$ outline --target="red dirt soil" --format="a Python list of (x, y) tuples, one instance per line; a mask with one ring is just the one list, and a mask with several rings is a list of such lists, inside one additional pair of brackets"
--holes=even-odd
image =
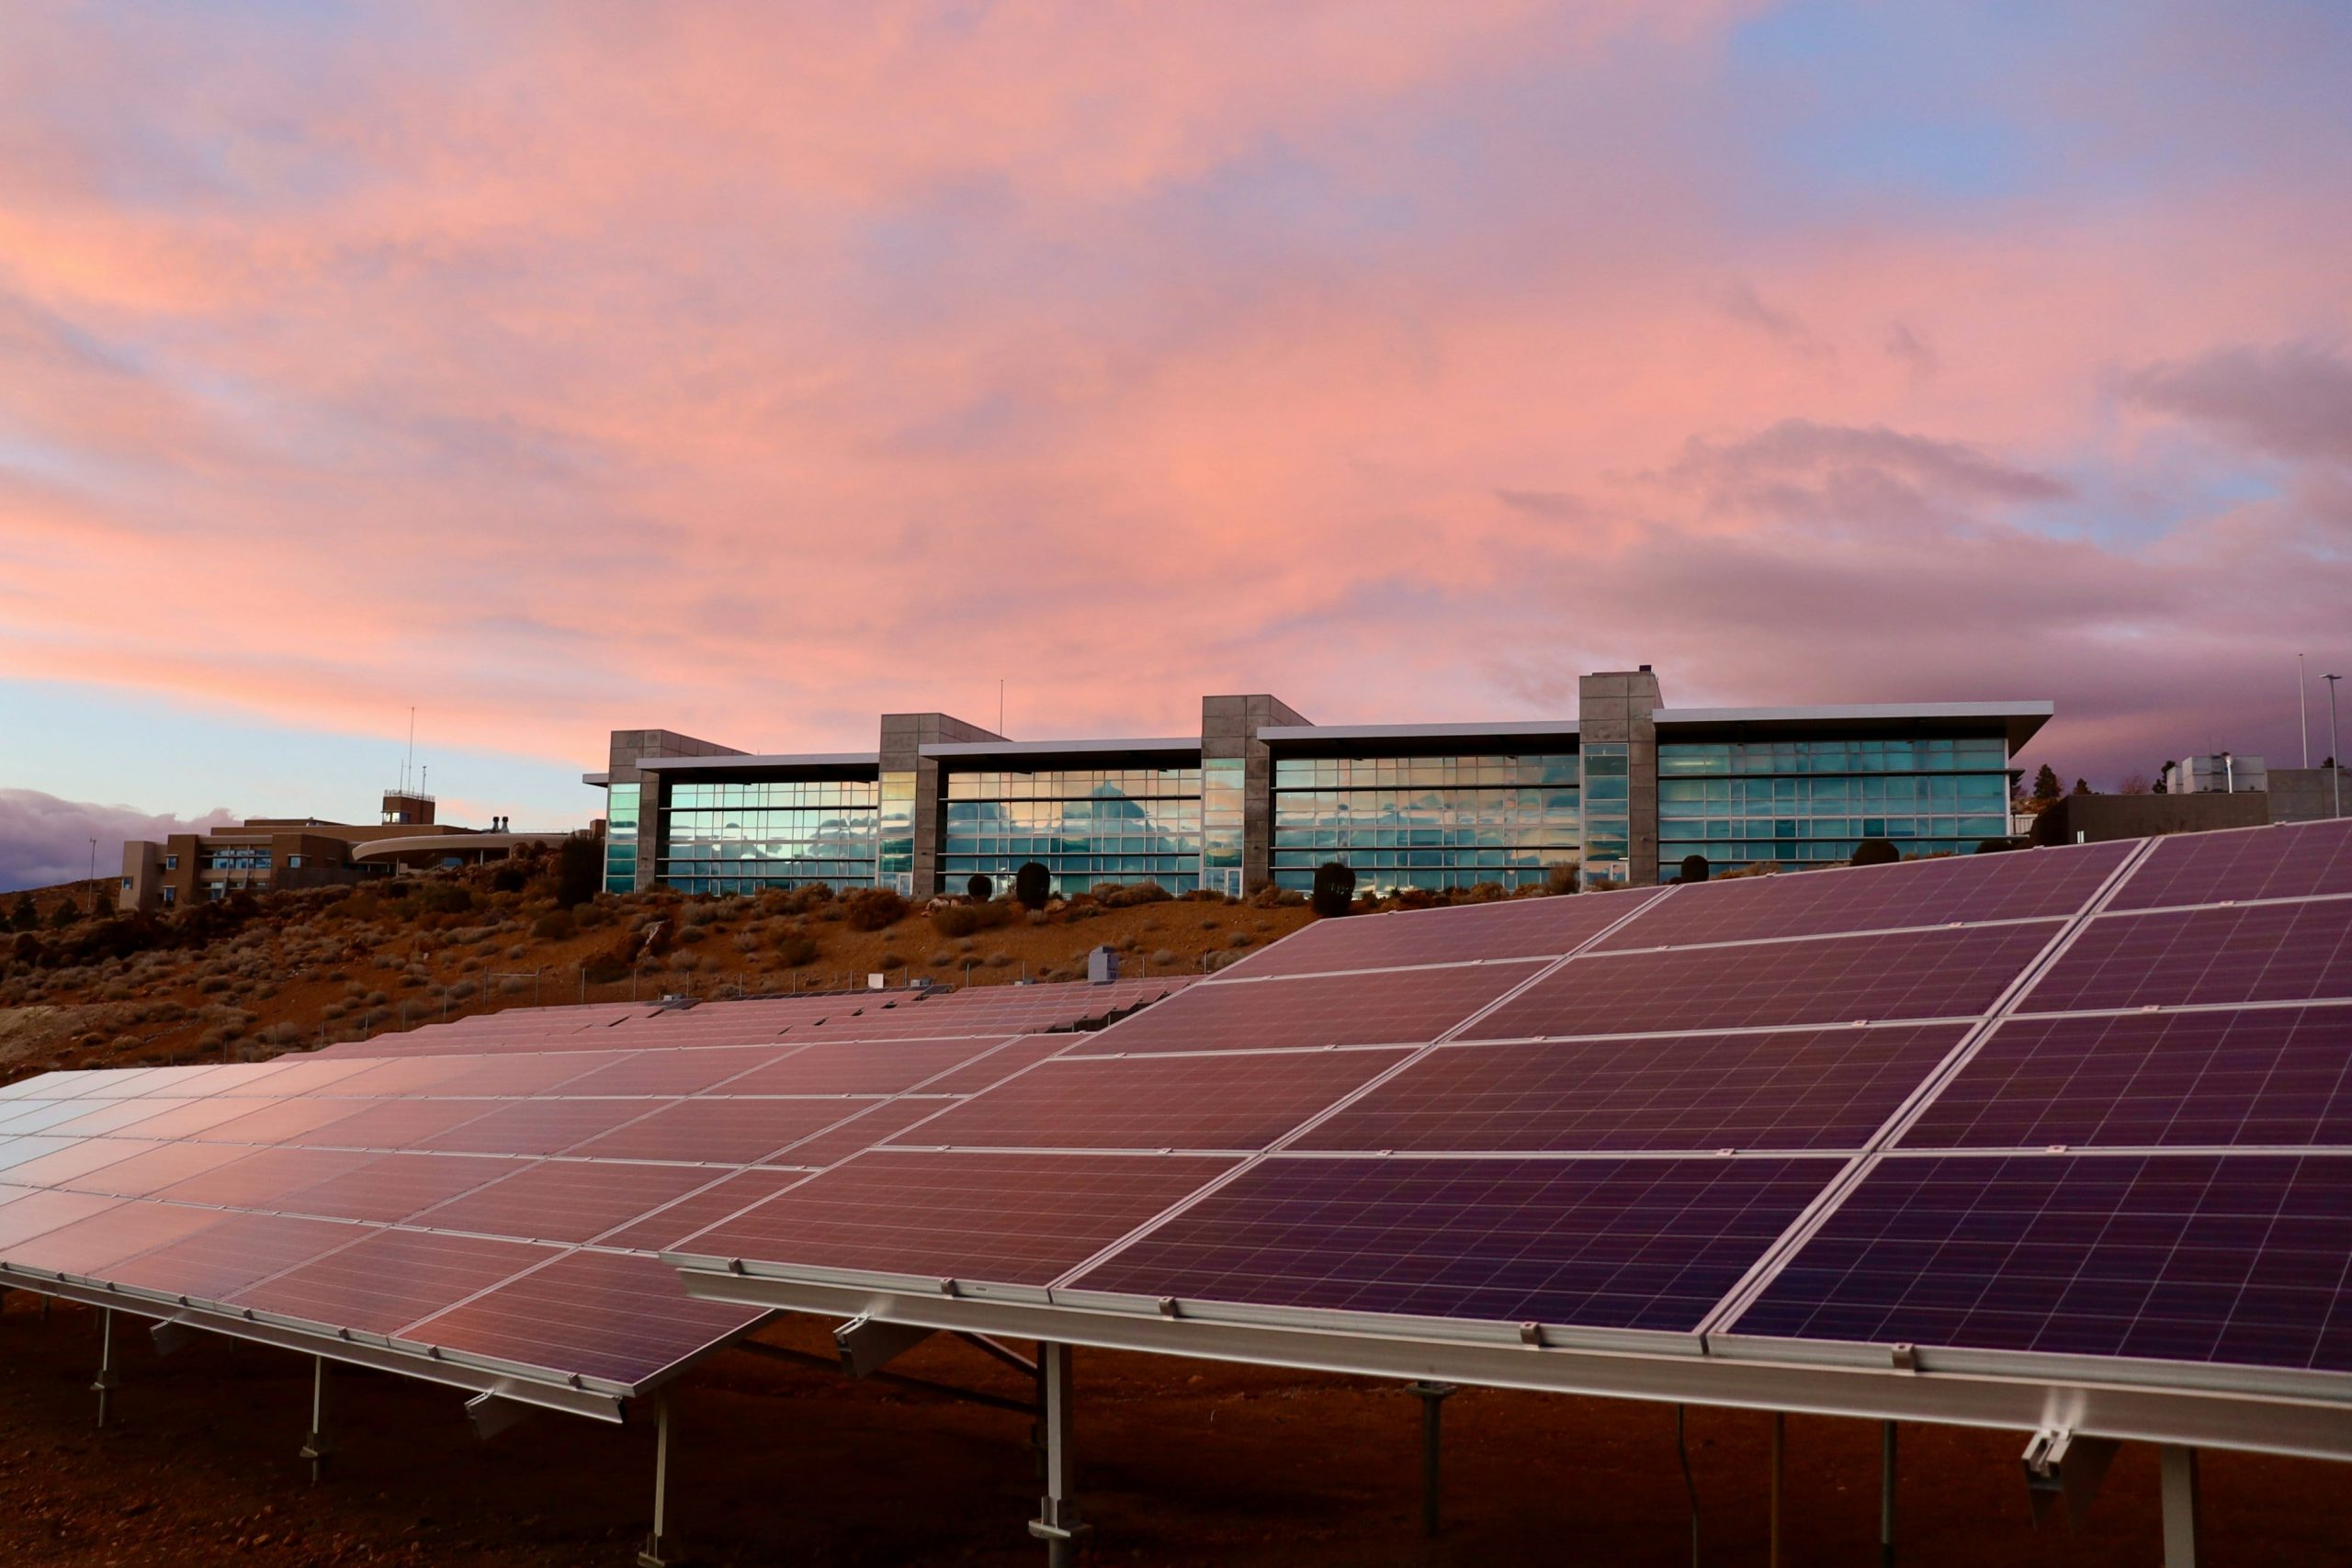
[[(454, 1391), (348, 1369), (332, 1373), (333, 1464), (317, 1488), (296, 1453), (309, 1423), (310, 1362), (292, 1354), (208, 1338), (161, 1359), (135, 1318), (119, 1322), (112, 1426), (93, 1430), (96, 1314), (62, 1302), (44, 1324), (37, 1299), (11, 1292), (0, 1325), (0, 1555), (68, 1568), (381, 1562), (625, 1568), (650, 1516), (651, 1422), (615, 1428), (555, 1415), (534, 1417), (484, 1446), (472, 1438)], [(1104, 1563), (1455, 1568), (1525, 1562), (1682, 1565), (1690, 1558), (1670, 1407), (1471, 1389), (1445, 1404), (1445, 1530), (1434, 1543), (1419, 1536), (1419, 1403), (1395, 1384), (1080, 1349), (1077, 1359), (1080, 1507), (1094, 1530), (1087, 1560)], [(671, 1518), (680, 1560), (707, 1564), (1038, 1564), (1044, 1550), (1023, 1533), (1039, 1489), (1024, 1417), (728, 1351), (687, 1376), (675, 1391)], [(1911, 1565), (2150, 1565), (2159, 1562), (2154, 1450), (2127, 1445), (2080, 1535), (2032, 1528), (2018, 1461), (2027, 1435), (1905, 1425), (1901, 1434), (1898, 1561)], [(2206, 1562), (2293, 1568), (2346, 1562), (2352, 1521), (2339, 1472), (2321, 1463), (2216, 1452), (2203, 1456)], [(1878, 1432), (1869, 1422), (1799, 1416), (1789, 1420), (1787, 1563), (1863, 1563), (1876, 1561)], [(1765, 1562), (1768, 1416), (1693, 1408), (1689, 1435), (1709, 1565)], [(967, 1347), (941, 1337), (903, 1357), (894, 1369), (1024, 1398), (1025, 1381)], [(825, 1324), (787, 1317), (763, 1333), (776, 1343), (829, 1354)]]

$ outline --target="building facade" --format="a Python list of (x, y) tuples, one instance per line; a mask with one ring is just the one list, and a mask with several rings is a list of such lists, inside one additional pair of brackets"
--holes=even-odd
[(313, 818), (258, 818), (202, 834), (175, 834), (159, 841), (125, 842), (117, 906), (122, 912), (165, 913), (198, 902), (219, 901), (233, 892), (354, 884), (406, 871), (427, 870), (506, 857), (522, 846), (553, 843), (570, 835), (570, 829), (548, 832), (481, 831), (436, 822), (436, 804), (432, 796), (403, 790), (385, 792), (378, 822), (350, 825)]
[(1041, 862), (1065, 894), (1104, 882), (1154, 881), (1172, 892), (1310, 886), (1316, 868), (1329, 860), (1350, 864), (1363, 891), (1530, 884), (1566, 874), (1592, 886), (1665, 880), (1692, 853), (1720, 871), (1768, 862), (1793, 866), (1846, 861), (1862, 839), (1888, 838), (1907, 853), (1963, 852), (2009, 831), (2010, 758), (2053, 712), (2048, 701), (1678, 710), (1664, 706), (1657, 675), (1648, 668), (1583, 676), (1577, 719), (1479, 724), (1317, 726), (1269, 694), (1205, 696), (1197, 736), (1017, 742), (943, 713), (883, 715), (875, 752), (753, 755), (660, 728), (613, 731), (606, 769), (584, 780), (607, 791), (606, 888), (621, 892), (661, 884), (692, 892), (746, 893), (811, 884), (892, 886), (913, 897), (960, 891), (978, 874), (1002, 887), (1023, 862)]

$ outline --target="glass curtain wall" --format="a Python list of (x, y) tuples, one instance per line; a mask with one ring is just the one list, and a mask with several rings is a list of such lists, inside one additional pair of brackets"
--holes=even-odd
[(637, 844), (641, 785), (634, 784), (615, 784), (608, 788), (605, 888), (611, 893), (629, 893), (637, 890)]
[(1659, 744), (1659, 874), (1671, 878), (1684, 855), (1702, 854), (1714, 871), (1768, 862), (1790, 866), (1849, 861), (1862, 839), (1890, 839), (1905, 855), (1972, 852), (1981, 840), (2007, 834), (2007, 748), (2003, 737), (1947, 739)]
[(1630, 806), (1627, 743), (1589, 743), (1581, 747), (1584, 813), (1583, 849), (1584, 877), (1589, 886), (1628, 882), (1633, 876), (1625, 863), (1630, 851)]
[(1060, 895), (1085, 891), (1099, 882), (1155, 882), (1173, 894), (1199, 887), (1203, 846), (1203, 771), (1198, 767), (959, 773), (947, 777), (942, 873), (947, 891), (960, 893), (973, 874), (988, 874), (1003, 892), (1020, 864), (1032, 859), (1046, 865)]
[(1244, 821), (1248, 763), (1241, 758), (1214, 758), (1205, 760), (1201, 772), (1202, 813), (1201, 876), (1197, 886), (1238, 897), (1244, 890)]
[(872, 886), (880, 839), (879, 785), (873, 780), (802, 780), (741, 783), (679, 783), (672, 786), (663, 814), (666, 845), (662, 863), (663, 881), (686, 893), (742, 894), (820, 883), (840, 888)]
[(1577, 756), (1569, 754), (1275, 759), (1272, 876), (1276, 886), (1307, 891), (1318, 865), (1336, 858), (1355, 870), (1359, 893), (1413, 887), (1437, 889), (1495, 882), (1510, 888), (1547, 880), (1552, 865), (1577, 861), (1581, 836)]

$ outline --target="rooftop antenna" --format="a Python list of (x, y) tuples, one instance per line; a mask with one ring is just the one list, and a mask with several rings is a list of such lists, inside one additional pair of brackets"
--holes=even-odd
[(2301, 768), (2310, 768), (2307, 698), (2305, 665), (2306, 655), (2298, 653), (2298, 682), (2299, 718), (2301, 733)]

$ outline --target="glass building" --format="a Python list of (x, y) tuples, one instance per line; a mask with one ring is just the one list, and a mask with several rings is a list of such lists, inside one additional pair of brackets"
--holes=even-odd
[(1271, 878), (1277, 886), (1311, 889), (1317, 867), (1336, 860), (1353, 869), (1359, 891), (1449, 887), (1497, 882), (1509, 888), (1549, 879), (1554, 866), (1575, 866), (1580, 856), (1579, 772), (1577, 753), (1572, 750), (1533, 754), (1279, 757), (1274, 761)]
[(941, 873), (947, 890), (961, 892), (973, 874), (989, 875), (999, 888), (1008, 887), (1019, 865), (1033, 859), (1046, 865), (1057, 892), (1084, 891), (1098, 883), (1155, 882), (1173, 894), (1200, 886), (1203, 846), (1202, 769), (1194, 765), (1180, 767), (1081, 768), (956, 772), (946, 777)]
[(1363, 891), (1551, 883), (1570, 874), (1589, 886), (1671, 878), (1693, 853), (1716, 873), (1765, 863), (1794, 868), (1846, 862), (1863, 839), (1890, 839), (1906, 855), (1966, 852), (2006, 833), (2013, 757), (2052, 714), (2047, 701), (1802, 707), (1670, 709), (1649, 669), (1583, 676), (1577, 718), (1476, 724), (1317, 726), (1268, 694), (1204, 697), (1199, 737), (1014, 742), (943, 713), (884, 715), (874, 752), (752, 755), (666, 730), (615, 731), (607, 771), (586, 778), (607, 790), (606, 887), (618, 892), (658, 883), (697, 893), (735, 894), (811, 884), (891, 886), (913, 897), (962, 890), (975, 874), (1003, 886), (1024, 862), (1043, 863), (1058, 892), (1149, 880), (1174, 893), (1310, 887), (1318, 865), (1345, 863)]

